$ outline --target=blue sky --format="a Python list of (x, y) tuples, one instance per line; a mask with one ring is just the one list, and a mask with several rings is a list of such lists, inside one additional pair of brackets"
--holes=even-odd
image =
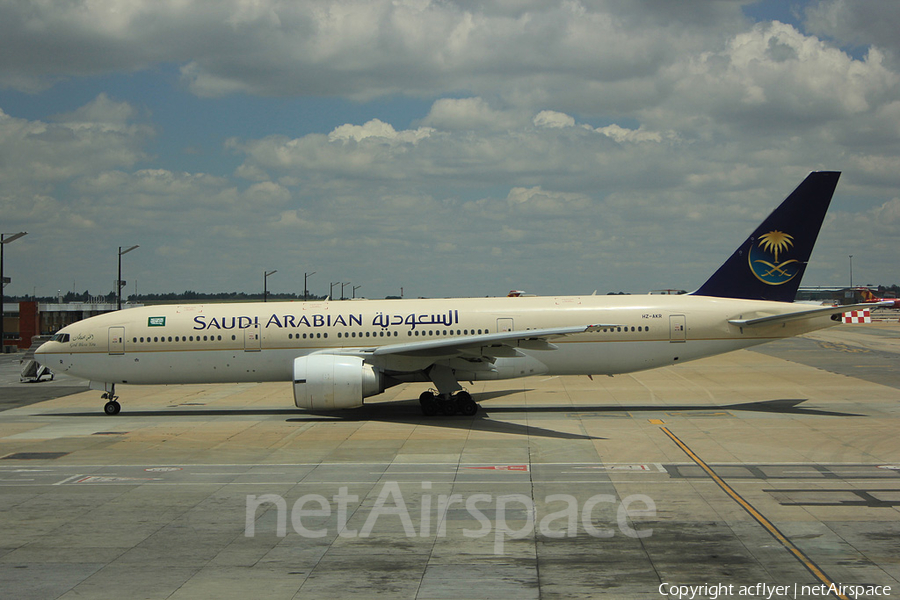
[(514, 288), (544, 295), (698, 287), (766, 214), (812, 169), (840, 170), (844, 173), (804, 284), (841, 285), (848, 281), (848, 255), (854, 254), (854, 283), (900, 283), (895, 252), (900, 223), (900, 66), (895, 36), (900, 10), (895, 2), (486, 2), (372, 1), (167, 3), (110, 1), (0, 4), (0, 230), (30, 234), (6, 247), (7, 293), (48, 295), (69, 290), (107, 293), (114, 286), (117, 246), (141, 245), (124, 259), (127, 292), (260, 290), (264, 270), (279, 270), (268, 280), (272, 291), (302, 292), (304, 272), (316, 271), (309, 288), (327, 294), (330, 282), (351, 281), (367, 297), (418, 296), (501, 295)]

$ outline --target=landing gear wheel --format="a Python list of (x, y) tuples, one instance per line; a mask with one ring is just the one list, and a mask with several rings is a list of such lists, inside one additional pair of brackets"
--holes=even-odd
[(121, 405), (115, 400), (111, 400), (105, 404), (104, 408), (104, 412), (108, 415), (115, 415), (119, 413), (121, 409)]
[(456, 403), (460, 413), (465, 416), (473, 416), (477, 413), (479, 408), (478, 404), (474, 401), (469, 393), (463, 391), (456, 394)]
[(439, 407), (436, 397), (432, 392), (425, 392), (420, 395), (419, 399), (423, 415), (429, 417), (434, 416), (438, 413)]
[(459, 408), (455, 398), (451, 397), (449, 398), (441, 398), (439, 403), (441, 412), (446, 416), (452, 416), (459, 412)]

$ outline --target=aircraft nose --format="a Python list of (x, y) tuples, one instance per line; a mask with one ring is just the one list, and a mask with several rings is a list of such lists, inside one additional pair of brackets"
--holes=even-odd
[(37, 356), (50, 354), (59, 349), (61, 341), (67, 341), (68, 335), (57, 333), (49, 340), (45, 342), (35, 350), (35, 355)]

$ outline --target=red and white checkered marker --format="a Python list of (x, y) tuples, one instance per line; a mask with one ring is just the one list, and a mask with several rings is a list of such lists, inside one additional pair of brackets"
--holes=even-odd
[(862, 310), (856, 310), (847, 312), (843, 314), (843, 323), (847, 324), (851, 324), (872, 323), (870, 309), (864, 309)]

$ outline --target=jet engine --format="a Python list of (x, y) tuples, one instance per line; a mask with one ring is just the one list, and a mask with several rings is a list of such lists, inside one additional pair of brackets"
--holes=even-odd
[(363, 398), (381, 393), (386, 389), (383, 374), (370, 365), (364, 363), (363, 358), (330, 354), (315, 354), (294, 359), (293, 372), (293, 388), (295, 404), (300, 408), (310, 410), (329, 410), (355, 408), (363, 405)]

